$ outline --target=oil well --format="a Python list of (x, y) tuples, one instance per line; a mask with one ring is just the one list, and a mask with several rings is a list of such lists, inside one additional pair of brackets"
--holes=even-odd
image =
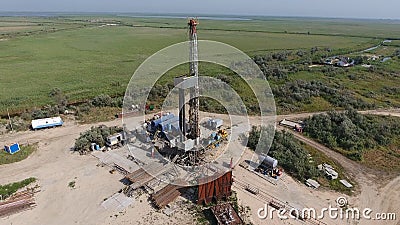
[[(229, 135), (229, 128), (225, 128), (222, 119), (216, 118), (210, 118), (205, 122), (200, 123), (199, 108), (199, 73), (197, 27), (198, 19), (189, 19), (188, 23), (189, 43), (189, 74), (174, 78), (174, 84), (179, 93), (179, 107), (177, 116), (171, 112), (161, 112), (146, 120), (140, 130), (136, 130), (136, 138), (151, 148), (151, 153), (147, 152), (146, 157), (151, 161), (155, 154), (162, 156), (159, 161), (168, 160), (170, 164), (159, 164), (143, 163), (141, 168), (131, 173), (127, 173), (125, 179), (131, 184), (125, 192), (130, 192), (142, 187), (150, 192), (154, 205), (158, 208), (163, 208), (180, 196), (189, 193), (194, 203), (201, 204), (207, 204), (229, 198), (232, 193), (231, 189), (233, 182), (231, 166), (233, 162), (224, 162), (224, 165), (212, 165), (213, 158), (208, 157), (227, 146)], [(181, 168), (200, 168), (204, 170), (195, 176), (195, 182), (188, 184), (187, 177), (195, 173), (181, 174)], [(216, 210), (220, 213), (224, 211), (221, 207)], [(164, 182), (165, 186), (159, 184), (169, 179), (170, 182)], [(227, 208), (228, 215), (233, 214)], [(187, 100), (187, 96), (191, 97)]]

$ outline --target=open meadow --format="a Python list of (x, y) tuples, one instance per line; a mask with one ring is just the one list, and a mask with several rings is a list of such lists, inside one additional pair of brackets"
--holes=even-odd
[[(172, 44), (188, 40), (184, 19), (176, 19), (116, 17), (109, 16), (83, 16), (37, 17), (33, 18), (23, 17), (0, 17), (0, 106), (0, 114), (5, 115), (7, 107), (12, 114), (54, 103), (49, 94), (52, 89), (59, 88), (65, 93), (71, 103), (84, 101), (100, 94), (107, 94), (111, 96), (122, 96), (127, 84), (134, 71), (145, 59), (159, 50)], [(254, 18), (250, 20), (236, 21), (200, 20), (199, 38), (203, 40), (214, 40), (232, 45), (252, 56), (265, 54), (272, 51), (288, 50), (295, 51), (302, 49), (306, 51), (314, 47), (332, 49), (340, 52), (366, 49), (389, 37), (400, 37), (394, 26), (399, 25), (394, 21), (343, 20), (272, 18)], [(289, 75), (289, 80), (303, 77), (307, 79), (326, 79), (322, 73), (309, 73), (302, 71)], [(342, 76), (334, 79), (348, 79)], [(283, 82), (270, 81), (278, 84)], [(386, 81), (382, 80), (382, 87)]]

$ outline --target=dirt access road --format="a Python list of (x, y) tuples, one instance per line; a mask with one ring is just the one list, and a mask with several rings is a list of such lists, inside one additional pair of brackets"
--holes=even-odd
[[(363, 220), (362, 224), (392, 224), (396, 225), (400, 224), (400, 176), (395, 177), (391, 176), (387, 178), (385, 173), (374, 170), (355, 162), (317, 142), (298, 133), (291, 130), (285, 129), (290, 132), (299, 140), (308, 145), (309, 145), (322, 152), (342, 165), (353, 180), (354, 180), (358, 183), (361, 193), (357, 196), (347, 198), (351, 207), (370, 208), (373, 210), (372, 217), (374, 217), (375, 213), (396, 213), (397, 217), (397, 221), (387, 221)], [(360, 111), (360, 113), (365, 114), (392, 116), (400, 117), (400, 109), (393, 109), (391, 110), (378, 110)], [(283, 118), (291, 119), (304, 118), (314, 115), (307, 112), (307, 114), (289, 115)], [(284, 129), (280, 127), (279, 129)]]
[[(350, 207), (371, 208), (374, 213), (396, 213), (398, 218), (400, 214), (400, 175), (392, 179), (384, 177), (385, 175), (364, 166), (347, 158), (340, 154), (296, 132), (290, 131), (299, 140), (311, 146), (324, 153), (329, 157), (335, 160), (342, 165), (351, 178), (358, 183), (360, 191), (359, 195), (352, 197), (347, 197)], [(391, 224), (398, 225), (397, 221), (382, 221), (379, 223), (374, 220), (369, 221), (363, 221), (363, 224)]]

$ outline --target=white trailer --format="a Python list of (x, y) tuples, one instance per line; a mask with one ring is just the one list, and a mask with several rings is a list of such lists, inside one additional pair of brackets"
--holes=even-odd
[(36, 130), (39, 129), (46, 128), (50, 128), (60, 126), (64, 125), (63, 124), (63, 119), (62, 121), (61, 117), (51, 117), (53, 118), (48, 118), (32, 120), (31, 123), (32, 129)]

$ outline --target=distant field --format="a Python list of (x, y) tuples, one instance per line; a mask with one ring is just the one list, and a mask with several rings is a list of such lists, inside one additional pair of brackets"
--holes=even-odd
[(28, 26), (35, 26), (38, 24), (34, 23), (21, 21), (0, 21), (0, 27), (11, 27)]
[(252, 54), (265, 51), (274, 50), (279, 50), (288, 49), (286, 50), (306, 48), (307, 49), (317, 46), (322, 47), (328, 47), (338, 49), (354, 48), (365, 45), (367, 43), (371, 43), (371, 39), (365, 38), (342, 37), (322, 36), (317, 36), (298, 34), (265, 33), (257, 33), (238, 31), (208, 31), (201, 31), (201, 39), (218, 41), (226, 43), (236, 47), (247, 53)]
[(24, 30), (30, 27), (28, 26), (17, 26), (11, 27), (11, 26), (9, 27), (0, 27), (0, 32), (6, 32), (18, 30)]
[[(47, 19), (43, 18), (0, 18), (0, 53), (0, 114), (4, 115), (7, 108), (13, 113), (53, 103), (48, 93), (56, 86), (66, 93), (71, 102), (81, 101), (103, 93), (114, 96), (123, 94), (130, 78), (134, 71), (146, 58), (159, 50), (172, 44), (187, 40), (186, 23), (185, 19), (164, 19), (117, 17), (67, 17)], [(202, 20), (199, 29), (199, 38), (224, 42), (230, 44), (251, 55), (260, 54), (267, 51), (285, 49), (309, 49), (316, 46), (325, 48), (340, 49), (364, 49), (378, 42), (371, 37), (386, 37), (395, 36), (400, 37), (400, 31), (394, 29), (399, 24), (369, 21), (314, 20), (276, 19), (272, 18), (267, 20), (239, 21), (220, 21)], [(24, 25), (35, 28), (40, 27), (39, 31), (30, 33), (24, 31), (12, 30)], [(99, 27), (102, 23), (121, 22), (125, 26), (113, 26)], [(331, 36), (327, 34), (339, 35), (343, 36)], [(6, 33), (1, 33), (3, 28)]]
[(389, 43), (387, 43), (385, 44), (389, 46), (400, 47), (400, 40), (394, 40)]
[(42, 27), (38, 26), (38, 24), (21, 22), (20, 22), (1, 22), (0, 20), (0, 35), (3, 34), (13, 33), (19, 31), (33, 31), (38, 30)]
[[(277, 18), (249, 17), (253, 20), (247, 21), (225, 21), (201, 20), (200, 23), (205, 29), (238, 30), (256, 32), (277, 32), (300, 33), (304, 33), (328, 35), (358, 36), (362, 37), (393, 38), (400, 38), (400, 31), (398, 28), (400, 24), (400, 21), (390, 20), (368, 20), (346, 19), (333, 19), (311, 18)], [(130, 23), (131, 22), (136, 25), (163, 27), (186, 27), (181, 25), (181, 19), (171, 19), (165, 20), (157, 18), (132, 18), (126, 17), (119, 20)]]

